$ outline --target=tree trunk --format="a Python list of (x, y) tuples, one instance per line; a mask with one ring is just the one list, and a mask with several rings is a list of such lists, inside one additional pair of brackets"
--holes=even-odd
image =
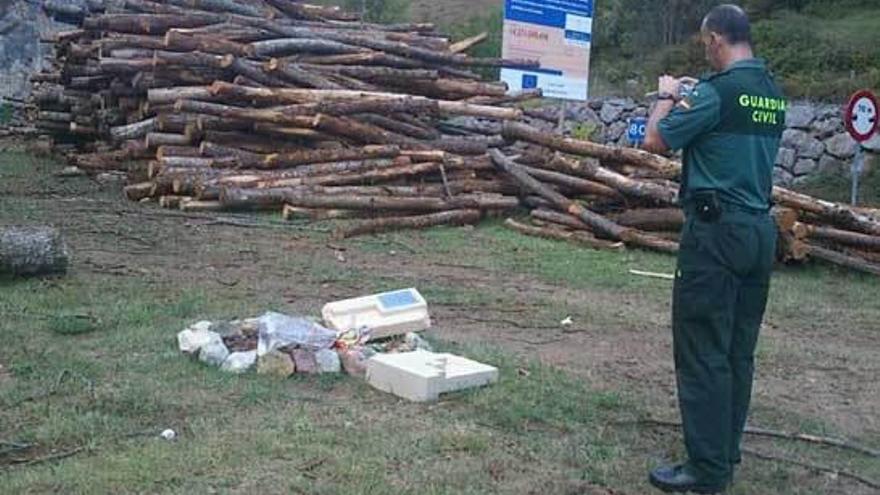
[(567, 138), (537, 129), (521, 123), (507, 122), (504, 127), (503, 134), (508, 139), (525, 141), (544, 146), (554, 150), (577, 155), (588, 156), (612, 162), (627, 163), (651, 169), (661, 173), (666, 177), (673, 178), (679, 175), (681, 166), (677, 162), (637, 149), (603, 145), (586, 141)]
[(840, 266), (875, 275), (880, 275), (880, 265), (875, 264), (859, 257), (843, 254), (835, 251), (811, 244), (807, 244), (809, 255), (814, 258), (820, 259)]
[(682, 210), (677, 208), (665, 208), (663, 209), (631, 209), (618, 213), (608, 215), (608, 217), (621, 225), (647, 231), (673, 231), (680, 230), (684, 224), (684, 214)]
[(43, 226), (17, 226), (0, 228), (0, 274), (16, 276), (32, 276), (53, 274), (66, 272), (69, 256), (67, 248), (60, 232), (55, 228)]
[(409, 229), (419, 229), (442, 225), (463, 225), (477, 223), (481, 217), (481, 211), (473, 209), (461, 209), (423, 215), (400, 217), (385, 217), (359, 222), (336, 231), (335, 236), (339, 238), (348, 238), (362, 235)]
[(494, 162), (498, 168), (509, 174), (528, 190), (539, 195), (550, 202), (561, 211), (565, 211), (580, 218), (596, 232), (613, 240), (623, 241), (627, 243), (663, 252), (674, 253), (678, 251), (678, 244), (629, 228), (623, 227), (589, 210), (547, 187), (532, 177), (523, 169), (496, 149), (492, 149), (490, 153)]
[(624, 244), (620, 242), (614, 242), (598, 239), (586, 232), (580, 231), (569, 231), (558, 228), (533, 226), (520, 223), (509, 217), (505, 222), (505, 226), (526, 235), (549, 239), (569, 242), (599, 250), (620, 250), (624, 248)]
[(578, 162), (558, 155), (551, 162), (554, 169), (561, 170), (566, 170), (577, 175), (605, 184), (631, 197), (649, 200), (665, 206), (676, 205), (678, 201), (678, 191), (656, 183), (636, 180), (602, 167), (588, 160)]

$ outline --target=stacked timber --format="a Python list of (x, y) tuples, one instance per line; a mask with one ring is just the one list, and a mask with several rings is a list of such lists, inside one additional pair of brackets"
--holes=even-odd
[[(563, 240), (596, 249), (620, 249), (630, 246), (674, 254), (684, 219), (678, 204), (679, 162), (635, 149), (606, 146), (541, 130), (534, 121), (548, 116), (519, 108), (522, 101), (540, 96), (538, 92), (509, 95), (504, 84), (484, 81), (473, 70), (480, 67), (529, 66), (532, 62), (469, 57), (465, 52), (484, 36), (453, 42), (429, 24), (367, 24), (338, 8), (314, 6), (292, 0), (94, 0), (73, 12), (62, 12), (76, 27), (55, 37), (56, 67), (34, 78), (37, 128), (54, 135), (72, 164), (93, 173), (116, 169), (128, 173), (127, 197), (189, 211), (279, 211), (287, 219), (346, 219), (340, 237), (445, 224), (472, 224), (489, 215), (526, 210), (529, 220), (508, 219), (506, 225), (525, 234)], [(773, 192), (779, 208), (781, 257), (790, 261), (813, 257), (880, 274), (880, 222), (871, 214), (778, 188)]]

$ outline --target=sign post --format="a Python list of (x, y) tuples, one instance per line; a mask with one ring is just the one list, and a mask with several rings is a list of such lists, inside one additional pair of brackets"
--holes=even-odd
[(864, 167), (864, 157), (861, 144), (869, 140), (877, 131), (880, 120), (878, 120), (878, 98), (868, 90), (863, 90), (854, 94), (850, 99), (845, 111), (844, 120), (847, 130), (854, 140), (859, 143), (854, 161), (851, 167), (852, 181), (852, 189), (851, 198), (853, 206), (857, 206), (859, 185), (859, 179)]
[(507, 59), (539, 60), (541, 68), (504, 67), (501, 71), (501, 80), (506, 83), (511, 93), (540, 87), (544, 96), (566, 100), (586, 101), (588, 97), (589, 61), (591, 45), (593, 14), (593, 0), (505, 0), (505, 14), (502, 56)]

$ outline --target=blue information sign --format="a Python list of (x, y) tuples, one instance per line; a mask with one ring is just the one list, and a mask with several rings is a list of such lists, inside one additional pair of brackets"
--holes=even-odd
[(647, 131), (647, 118), (643, 117), (635, 117), (630, 119), (627, 134), (628, 139), (631, 144), (638, 145), (642, 144), (645, 139)]
[(510, 60), (538, 60), (541, 68), (509, 67), (502, 68), (501, 77), (511, 92), (540, 88), (544, 96), (565, 99), (586, 100), (588, 95), (589, 64), (594, 10), (593, 0), (505, 0), (505, 15), (503, 57)]

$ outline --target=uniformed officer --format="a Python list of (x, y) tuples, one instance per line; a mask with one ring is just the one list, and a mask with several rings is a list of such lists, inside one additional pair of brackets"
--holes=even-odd
[(762, 60), (753, 57), (748, 16), (736, 5), (722, 5), (711, 10), (702, 23), (701, 36), (709, 62), (717, 73), (702, 79), (686, 97), (680, 98), (681, 81), (665, 75), (659, 82), (659, 100), (649, 120), (645, 148), (658, 153), (684, 149), (681, 200), (686, 216), (681, 241), (673, 298), (673, 337), (678, 393), (688, 460), (681, 464), (654, 469), (648, 478), (655, 487), (667, 492), (721, 493), (731, 483), (734, 465), (741, 459), (740, 444), (751, 396), (755, 348), (766, 304), (775, 251), (776, 227), (769, 213), (771, 205), (772, 172), (784, 126), (786, 102)]

